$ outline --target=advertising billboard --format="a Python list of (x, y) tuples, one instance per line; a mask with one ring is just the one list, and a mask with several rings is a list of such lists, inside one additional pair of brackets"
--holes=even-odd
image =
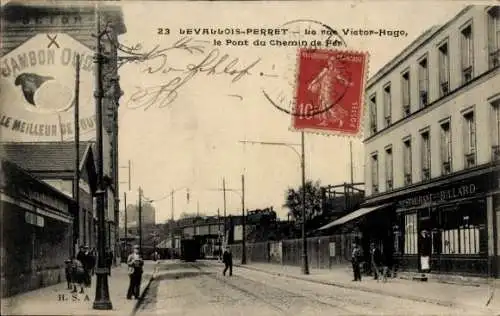
[(79, 115), (81, 140), (92, 140), (95, 136), (94, 72), (93, 51), (68, 35), (64, 34), (46, 34), (42, 33), (34, 36), (15, 49), (3, 56), (0, 60), (0, 132), (3, 141), (65, 141), (74, 139), (74, 119), (76, 64), (76, 56), (80, 54)]

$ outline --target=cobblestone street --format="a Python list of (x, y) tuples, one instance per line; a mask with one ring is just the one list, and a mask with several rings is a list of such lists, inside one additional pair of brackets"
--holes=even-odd
[(405, 299), (401, 299), (388, 296), (293, 279), (253, 270), (235, 268), (232, 277), (222, 275), (222, 267), (217, 262), (175, 263), (170, 262), (161, 264), (157, 277), (146, 296), (144, 303), (138, 311), (138, 315), (286, 315), (415, 315), (451, 315), (456, 314), (479, 315), (490, 315), (487, 311), (448, 307)]

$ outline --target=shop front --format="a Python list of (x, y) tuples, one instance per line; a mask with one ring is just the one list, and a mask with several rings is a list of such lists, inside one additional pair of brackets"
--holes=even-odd
[(1, 166), (3, 174), (0, 180), (0, 220), (2, 224), (1, 235), (1, 291), (2, 297), (13, 295), (60, 282), (65, 279), (64, 268), (64, 260), (69, 257), (72, 245), (72, 225), (73, 219), (69, 211), (74, 204), (73, 200), (45, 183), (35, 178), (12, 163), (1, 159)]
[(497, 233), (492, 227), (493, 217), (487, 215), (492, 212), (492, 200), (491, 192), (494, 188), (495, 173), (491, 170), (485, 169), (462, 177), (439, 183), (430, 184), (420, 190), (398, 197), (396, 203), (396, 217), (393, 227), (394, 259), (400, 270), (436, 273), (441, 274), (455, 274), (475, 276), (495, 276), (493, 242)]

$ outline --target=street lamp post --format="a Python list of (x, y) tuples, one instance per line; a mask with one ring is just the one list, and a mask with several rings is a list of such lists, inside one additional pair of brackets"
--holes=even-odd
[[(306, 225), (306, 204), (305, 199), (306, 197), (305, 184), (305, 136), (303, 130), (301, 133), (301, 143), (297, 144), (278, 142), (247, 141), (240, 141), (241, 143), (252, 144), (264, 145), (277, 146), (284, 146), (290, 148), (299, 157), (300, 161), (301, 171), (302, 193), (301, 213), (302, 221), (301, 225), (302, 235), (303, 248), (302, 257), (302, 268), (301, 270), (303, 274), (309, 274), (308, 257), (306, 230), (305, 223)], [(301, 153), (297, 152), (296, 146), (301, 146)]]
[(96, 64), (95, 78), (96, 82), (96, 89), (94, 94), (96, 106), (96, 133), (97, 149), (96, 153), (97, 159), (97, 180), (96, 201), (96, 207), (98, 214), (99, 229), (98, 246), (98, 267), (96, 271), (97, 278), (95, 299), (93, 305), (93, 309), (104, 310), (108, 310), (112, 309), (112, 305), (109, 294), (108, 275), (108, 271), (105, 260), (105, 250), (106, 246), (105, 235), (104, 193), (103, 160), (103, 117), (102, 100), (103, 96), (102, 77), (102, 61), (103, 57), (102, 53), (101, 38), (106, 32), (101, 32), (100, 25), (100, 17), (99, 10), (96, 6), (95, 14), (96, 20), (96, 50), (94, 60)]

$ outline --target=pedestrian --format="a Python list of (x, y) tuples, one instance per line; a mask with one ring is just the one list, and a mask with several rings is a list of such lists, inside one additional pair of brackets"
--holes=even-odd
[(77, 286), (81, 287), (80, 288), (80, 293), (84, 293), (84, 289), (86, 277), (86, 275), (84, 267), (81, 261), (74, 257), (72, 257), (71, 262), (71, 279), (73, 284), (73, 288), (72, 293), (76, 293), (77, 291)]
[(232, 266), (233, 268), (232, 254), (229, 247), (227, 247), (224, 252), (223, 255), (223, 262), (225, 266), (224, 270), (223, 271), (223, 275), (225, 276), (228, 269), (229, 269), (229, 276), (232, 276)]
[(361, 249), (357, 243), (354, 243), (353, 246), (351, 259), (354, 277), (353, 281), (361, 281), (361, 272), (360, 268), (361, 260)]
[(82, 245), (80, 252), (78, 253), (77, 260), (80, 261), (83, 266), (84, 272), (85, 272), (84, 279), (84, 283), (86, 287), (90, 287), (91, 285), (91, 278), (92, 270), (95, 264), (95, 260), (90, 251), (89, 247), (87, 245), (83, 246)]
[(432, 240), (431, 240), (429, 232), (426, 230), (422, 230), (420, 235), (419, 242), (420, 265), (421, 271), (422, 273), (426, 273), (430, 272), (430, 257), (432, 253)]
[(127, 299), (132, 299), (133, 295), (137, 300), (139, 298), (140, 290), (140, 285), (142, 277), (144, 263), (139, 253), (139, 246), (134, 246), (133, 251), (128, 257), (127, 261), (129, 278), (130, 278), (128, 291), (127, 292)]
[(380, 269), (382, 262), (382, 257), (380, 249), (376, 246), (374, 242), (373, 241), (370, 245), (370, 255), (371, 269), (374, 279), (377, 280), (379, 279)]
[(92, 248), (91, 253), (90, 251), (91, 261), (90, 259), (92, 267), (91, 268), (91, 275), (93, 276), (95, 274), (95, 270), (97, 262), (97, 252), (95, 248)]
[(71, 290), (72, 288), (72, 262), (73, 258), (69, 257), (68, 259), (64, 261), (65, 265), (65, 275), (67, 283), (67, 288)]

